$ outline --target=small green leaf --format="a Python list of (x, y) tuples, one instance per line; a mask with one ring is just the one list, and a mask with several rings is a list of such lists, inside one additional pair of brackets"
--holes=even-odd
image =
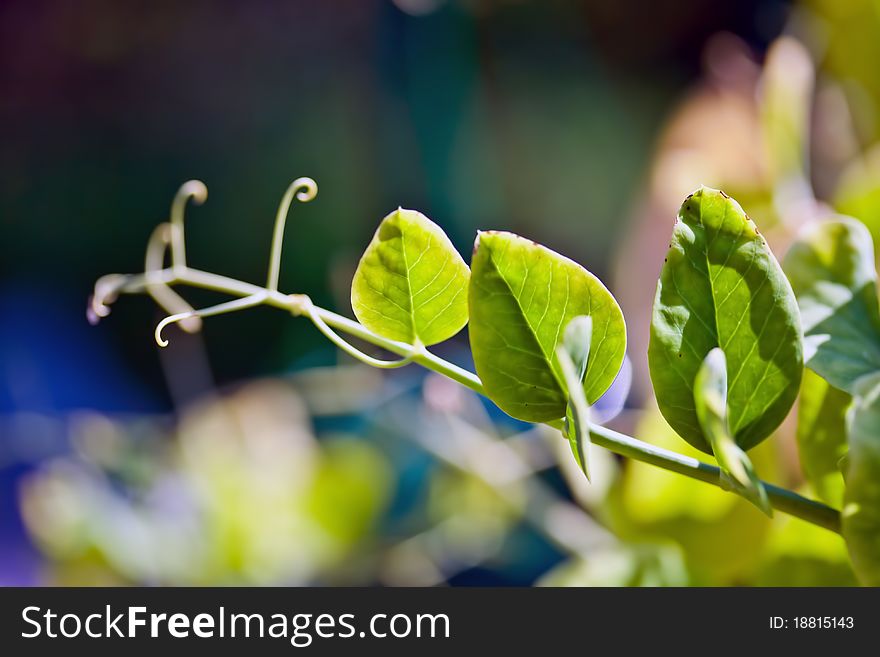
[(469, 269), (442, 229), (422, 214), (412, 210), (398, 209), (384, 218), (361, 259), (353, 280), (351, 296), (352, 307), (358, 320), (375, 333), (391, 339), (413, 344), (431, 345), (453, 337), (468, 321), (467, 292)]
[(753, 503), (766, 514), (772, 517), (772, 509), (763, 484), (757, 476), (750, 460), (746, 454), (734, 441), (729, 430), (727, 396), (728, 384), (725, 354), (721, 349), (716, 347), (709, 352), (697, 373), (694, 386), (694, 393), (696, 413), (704, 434), (708, 440), (728, 486)]
[(623, 361), (626, 345), (626, 331), (622, 313), (614, 298), (598, 279), (578, 264), (540, 245), (510, 233), (492, 231), (479, 233), (473, 260), (469, 298), (470, 316), (469, 335), (476, 369), (490, 398), (503, 410), (512, 416), (526, 421), (543, 422), (564, 418), (569, 402), (555, 351), (563, 336), (563, 329), (577, 315), (589, 315), (592, 319), (593, 332), (583, 389), (588, 403), (593, 404), (611, 385)]
[(565, 329), (563, 343), (564, 347), (568, 354), (575, 369), (576, 378), (582, 382), (586, 374), (592, 335), (592, 319), (588, 316), (582, 315), (574, 318), (569, 322)]
[(842, 503), (844, 482), (839, 465), (847, 450), (846, 411), (852, 400), (849, 394), (832, 386), (816, 373), (808, 369), (804, 374), (798, 409), (797, 437), (799, 457), (805, 476), (821, 499), (831, 505), (839, 508)]
[(869, 231), (858, 221), (842, 217), (834, 220), (807, 225), (784, 258), (785, 270), (790, 280), (800, 307), (805, 337), (805, 356), (808, 366), (836, 387), (852, 393), (854, 384), (860, 377), (880, 370), (880, 312), (878, 308), (877, 283), (872, 240)]
[(847, 414), (849, 449), (846, 460), (844, 503), (842, 514), (842, 531), (857, 575), (863, 584), (871, 586), (880, 586), (880, 372), (862, 378), (854, 388), (854, 400)]
[(648, 356), (652, 382), (661, 412), (676, 432), (694, 446), (708, 453), (712, 453), (696, 414), (693, 389), (696, 374), (710, 350), (720, 346), (726, 355), (729, 374), (728, 405), (730, 428), (737, 445), (746, 450), (761, 442), (782, 422), (796, 398), (803, 368), (801, 327), (797, 305), (790, 286), (769, 247), (737, 202), (722, 192), (704, 187), (685, 199), (674, 228), (670, 248), (658, 282), (654, 303)]
[(590, 439), (590, 408), (584, 393), (583, 382), (587, 367), (592, 333), (592, 319), (587, 316), (578, 316), (571, 320), (565, 330), (563, 344), (558, 346), (556, 352), (568, 395), (564, 433), (569, 442), (576, 461), (590, 481), (590, 461), (589, 457)]

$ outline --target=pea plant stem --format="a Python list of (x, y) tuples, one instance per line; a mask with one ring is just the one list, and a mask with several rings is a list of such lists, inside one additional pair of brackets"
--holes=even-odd
[[(308, 317), (317, 325), (323, 324), (378, 347), (447, 377), (482, 395), (486, 395), (483, 385), (478, 376), (430, 352), (426, 348), (388, 339), (374, 333), (356, 321), (315, 305), (304, 295), (288, 295), (272, 289), (184, 266), (176, 268), (168, 268), (139, 275), (128, 276), (117, 286), (116, 293), (143, 293), (149, 286), (183, 284), (225, 293), (239, 297), (259, 297), (262, 303)], [(690, 457), (659, 447), (600, 425), (592, 425), (591, 430), (592, 442), (619, 455), (656, 466), (727, 490), (719, 468)], [(840, 511), (805, 497), (787, 489), (764, 483), (770, 502), (775, 509), (840, 534)], [(561, 428), (561, 422), (550, 422), (550, 426)]]

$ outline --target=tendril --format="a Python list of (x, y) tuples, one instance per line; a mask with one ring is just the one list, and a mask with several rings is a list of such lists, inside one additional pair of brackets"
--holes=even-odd
[(277, 291), (280, 273), (280, 267), (285, 225), (294, 196), (303, 203), (313, 200), (317, 194), (317, 183), (309, 177), (302, 177), (293, 181), (285, 193), (277, 211), (271, 248), (269, 268), (266, 288), (271, 291)]
[(187, 202), (191, 199), (197, 205), (203, 204), (207, 198), (208, 192), (206, 186), (199, 180), (190, 180), (183, 184), (179, 189), (172, 203), (171, 210), (171, 237), (172, 263), (173, 268), (178, 274), (186, 268), (185, 240), (184, 229), (184, 215)]
[(419, 347), (413, 344), (411, 353), (403, 358), (392, 361), (374, 358), (355, 347), (333, 330), (317, 313), (311, 299), (306, 295), (298, 294), (290, 296), (292, 313), (297, 314), (304, 314), (310, 319), (320, 332), (339, 348), (355, 358), (369, 365), (382, 369), (392, 369), (404, 366), (411, 363), (417, 354)]
[(268, 297), (268, 291), (261, 291), (255, 294), (245, 297), (202, 309), (187, 311), (171, 315), (163, 319), (157, 326), (154, 333), (155, 340), (160, 347), (166, 347), (170, 342), (162, 337), (162, 331), (169, 325), (193, 318), (199, 318), (230, 313), (262, 304)]
[[(161, 278), (160, 274), (164, 267), (165, 254), (173, 233), (172, 225), (166, 222), (158, 225), (153, 232), (148, 242), (145, 259), (145, 270), (146, 290), (156, 303), (170, 315), (191, 313), (195, 310)], [(189, 333), (194, 333), (200, 330), (203, 325), (199, 316), (191, 316), (180, 320), (181, 328)]]
[(107, 317), (111, 311), (110, 305), (115, 301), (118, 296), (120, 290), (127, 281), (129, 277), (123, 274), (108, 274), (98, 279), (95, 284), (93, 293), (89, 301), (87, 309), (87, 315), (88, 319), (91, 324), (97, 324), (101, 318)]

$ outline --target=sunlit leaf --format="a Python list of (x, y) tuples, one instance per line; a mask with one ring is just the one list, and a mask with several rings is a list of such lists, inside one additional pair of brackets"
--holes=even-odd
[(568, 397), (555, 352), (569, 322), (578, 315), (591, 316), (593, 329), (588, 363), (584, 379), (584, 390), (588, 404), (594, 403), (611, 385), (623, 361), (626, 344), (625, 324), (619, 307), (613, 297), (597, 278), (576, 263), (540, 245), (508, 232), (480, 232), (473, 259), (469, 298), (470, 316), (469, 335), (476, 369), (490, 398), (503, 410), (512, 416), (526, 421), (543, 422), (565, 417)]
[(452, 337), (467, 323), (468, 315), (467, 303), (468, 267), (440, 227), (417, 211), (398, 209), (384, 218), (361, 259), (354, 277), (351, 296), (352, 308), (359, 321), (372, 331), (388, 338), (408, 343), (434, 344)]
[(846, 410), (853, 399), (849, 394), (832, 386), (816, 373), (807, 370), (804, 374), (799, 401), (797, 435), (799, 457), (806, 478), (821, 499), (838, 508), (842, 503), (844, 483), (839, 463), (847, 451), (847, 439), (845, 419)]
[(805, 337), (804, 348), (807, 365), (836, 387), (851, 392), (856, 381), (862, 376), (880, 370), (880, 313), (878, 309), (877, 280), (871, 236), (863, 224), (852, 219), (840, 218), (835, 220), (811, 224), (802, 231), (785, 258), (785, 270), (790, 280), (800, 306)]
[(784, 419), (797, 395), (803, 369), (801, 329), (797, 304), (788, 282), (762, 235), (737, 203), (722, 192), (704, 187), (687, 198), (681, 207), (655, 296), (649, 350), (650, 373), (660, 409), (675, 431), (698, 449), (712, 453), (696, 415), (693, 386), (697, 371), (710, 350), (720, 346), (726, 355), (729, 375), (728, 408), (731, 434), (742, 449), (749, 449), (768, 436)]
[(557, 347), (557, 357), (569, 398), (566, 410), (564, 433), (569, 441), (575, 458), (588, 480), (590, 479), (590, 408), (585, 396), (583, 386), (583, 378), (586, 372), (591, 341), (592, 327), (592, 319), (586, 316), (577, 316), (566, 326), (563, 344)]
[(844, 503), (842, 514), (842, 530), (857, 575), (862, 583), (872, 586), (880, 586), (880, 371), (862, 379), (855, 388), (854, 401), (847, 414), (849, 451), (846, 459)]
[(751, 501), (767, 515), (772, 517), (772, 511), (765, 488), (756, 473), (748, 456), (735, 442), (730, 434), (728, 417), (727, 400), (728, 377), (724, 352), (719, 348), (714, 348), (709, 352), (697, 373), (694, 386), (694, 394), (697, 417), (716, 458), (728, 485)]

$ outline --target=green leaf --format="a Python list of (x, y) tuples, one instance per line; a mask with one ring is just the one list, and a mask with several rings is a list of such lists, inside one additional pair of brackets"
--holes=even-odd
[(730, 433), (728, 417), (727, 396), (728, 383), (726, 361), (724, 352), (716, 347), (709, 352), (697, 373), (694, 386), (694, 396), (697, 417), (725, 478), (726, 486), (734, 490), (753, 503), (766, 514), (772, 517), (772, 511), (766, 491), (746, 453), (736, 444)]
[(816, 373), (807, 370), (804, 375), (798, 409), (797, 439), (800, 462), (806, 478), (821, 499), (831, 505), (839, 508), (842, 503), (844, 482), (839, 463), (847, 451), (845, 413), (853, 398), (849, 394), (832, 386)]
[(880, 586), (880, 371), (862, 379), (855, 388), (854, 401), (847, 414), (849, 449), (846, 461), (844, 503), (842, 514), (842, 531), (857, 575), (862, 583), (871, 586)]
[(563, 343), (564, 348), (568, 354), (574, 367), (577, 380), (582, 382), (586, 374), (592, 335), (592, 320), (590, 316), (582, 315), (572, 319), (565, 328)]
[(729, 374), (728, 405), (730, 428), (737, 445), (747, 450), (765, 439), (783, 420), (796, 398), (803, 369), (801, 326), (796, 301), (782, 270), (766, 243), (738, 203), (720, 191), (703, 187), (684, 201), (675, 224), (667, 258), (662, 269), (655, 296), (648, 353), (651, 378), (661, 412), (676, 432), (696, 448), (711, 454), (711, 448), (701, 428), (696, 413), (693, 388), (696, 374), (710, 350), (720, 346), (726, 355)]
[(785, 268), (800, 306), (805, 337), (805, 354), (807, 365), (836, 387), (852, 393), (855, 382), (862, 376), (880, 370), (880, 313), (878, 309), (877, 280), (871, 236), (863, 224), (847, 217), (806, 226), (785, 256)]
[(590, 461), (589, 457), (590, 437), (590, 409), (584, 393), (583, 382), (587, 367), (592, 333), (592, 319), (587, 316), (578, 316), (571, 320), (565, 330), (563, 344), (558, 346), (556, 352), (568, 395), (564, 433), (569, 442), (576, 461), (590, 481)]
[(564, 418), (568, 397), (555, 352), (567, 324), (578, 315), (591, 316), (593, 329), (589, 357), (583, 385), (587, 402), (592, 405), (611, 385), (623, 361), (626, 345), (626, 330), (622, 313), (614, 298), (598, 279), (578, 264), (538, 244), (510, 233), (492, 231), (479, 233), (473, 260), (469, 298), (470, 316), (469, 335), (476, 369), (490, 398), (503, 410), (512, 416), (526, 421), (543, 422)]
[(466, 324), (468, 319), (467, 296), (469, 269), (442, 229), (422, 214), (412, 210), (398, 209), (384, 218), (361, 259), (353, 280), (351, 296), (352, 307), (358, 320), (373, 332), (391, 339), (413, 344), (431, 345), (452, 337)]

